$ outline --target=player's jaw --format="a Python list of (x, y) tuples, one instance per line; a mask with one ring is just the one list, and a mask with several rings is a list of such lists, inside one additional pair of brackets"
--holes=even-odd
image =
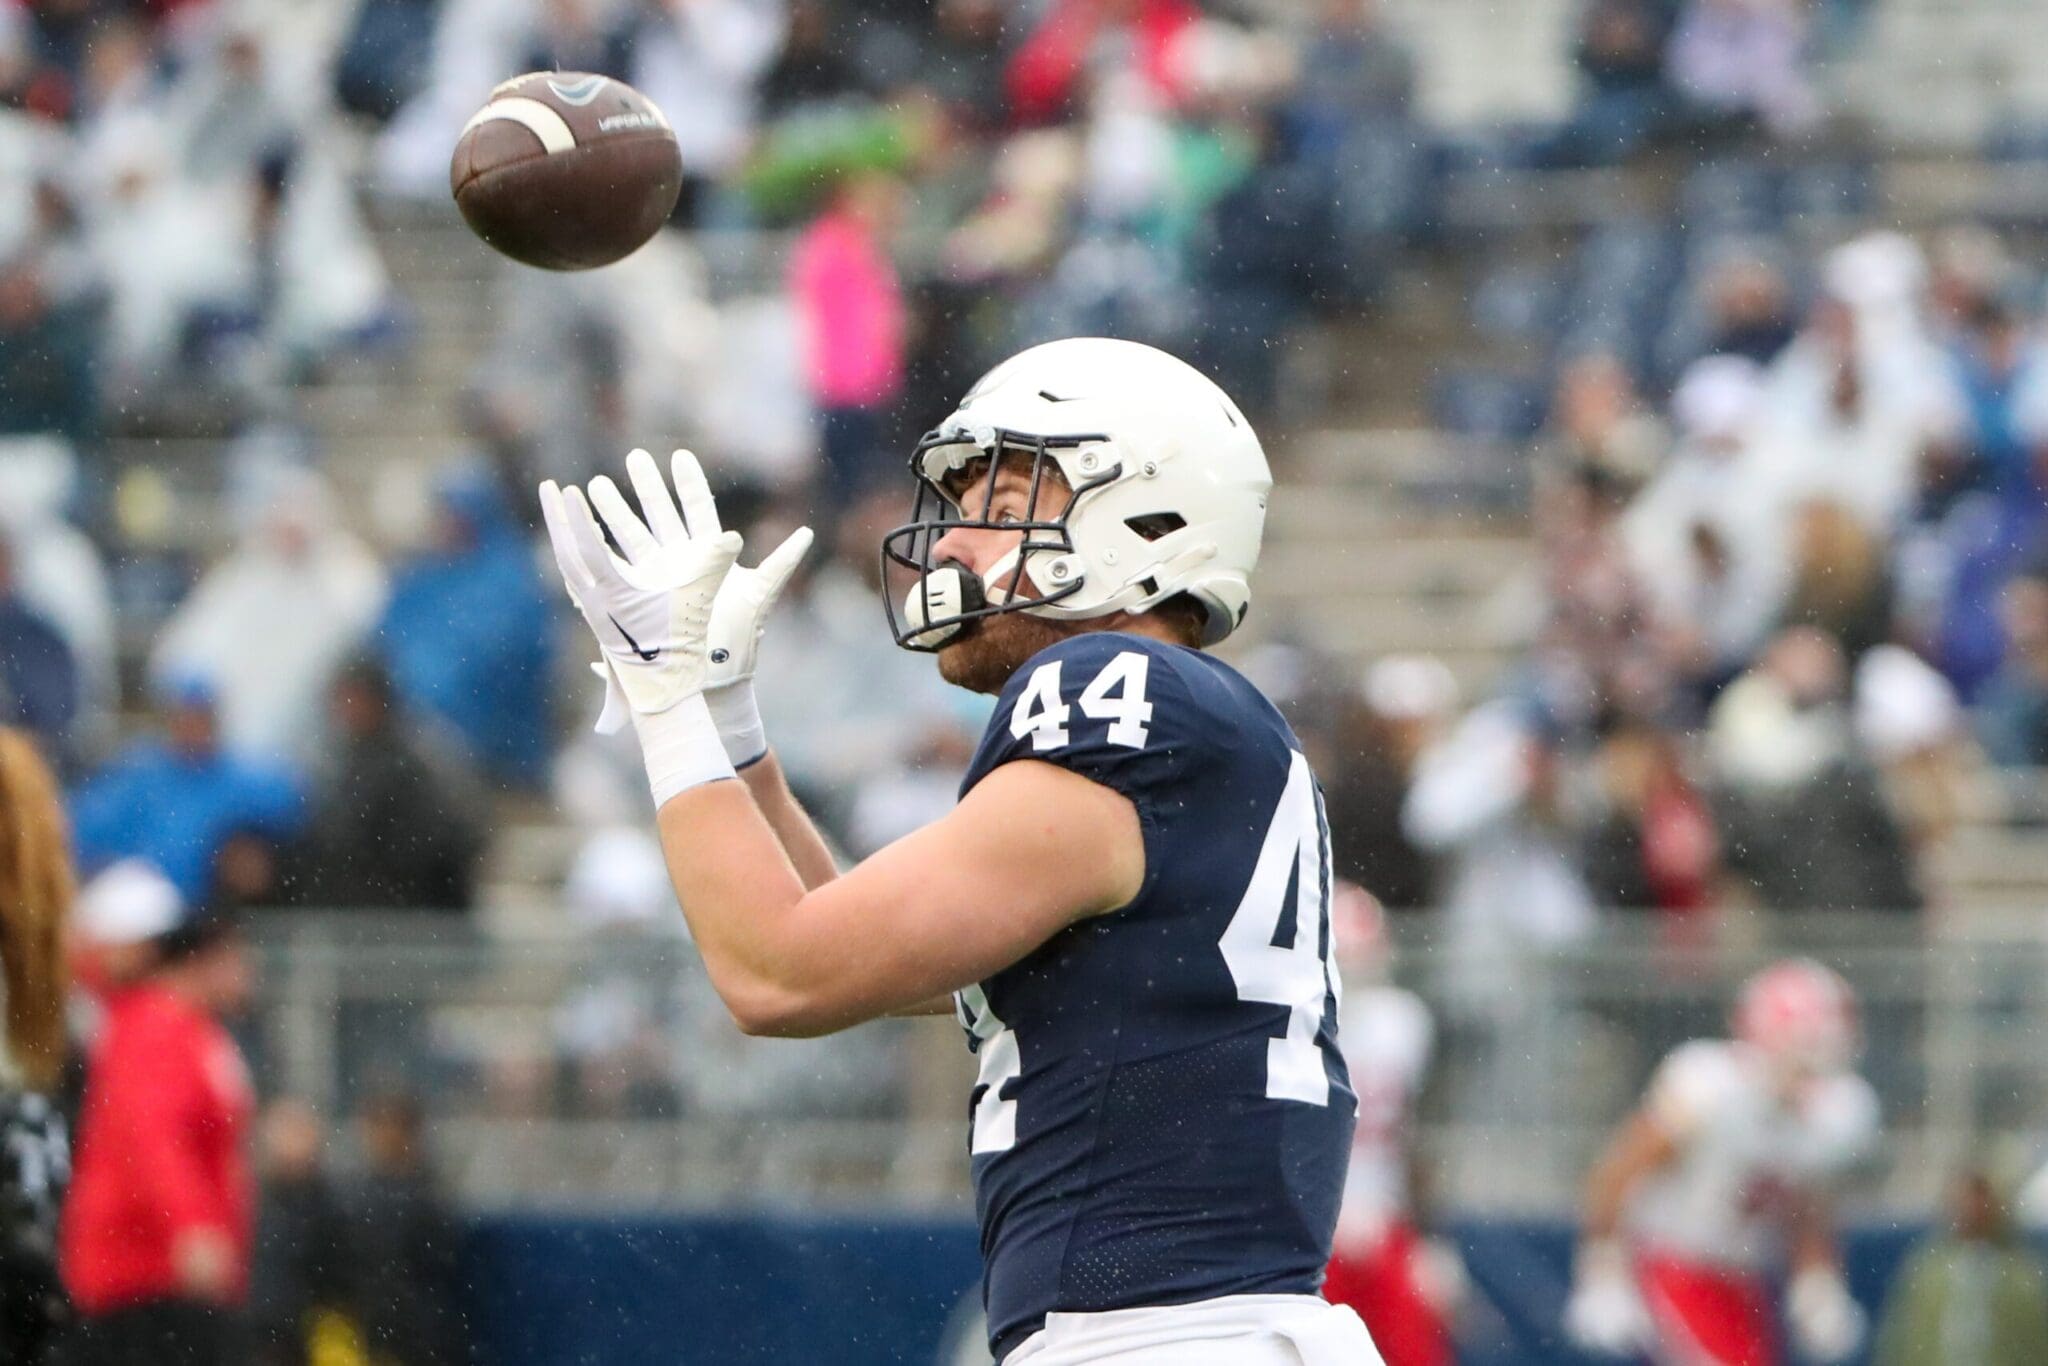
[(938, 668), (944, 681), (972, 691), (989, 694), (999, 693), (1012, 675), (1032, 656), (1073, 632), (1071, 627), (1018, 610), (994, 614), (964, 622), (957, 633), (937, 651)]

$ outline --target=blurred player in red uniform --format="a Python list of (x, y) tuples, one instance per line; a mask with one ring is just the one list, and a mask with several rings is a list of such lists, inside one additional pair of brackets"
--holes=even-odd
[(1776, 1366), (1780, 1360), (1768, 1274), (1788, 1260), (1791, 1274), (1783, 1310), (1792, 1341), (1806, 1359), (1832, 1363), (1854, 1354), (1865, 1336), (1865, 1316), (1842, 1282), (1831, 1209), (1831, 1188), (1872, 1147), (1879, 1131), (1875, 1092), (1852, 1068), (1859, 1044), (1856, 1004), (1840, 976), (1810, 959), (1774, 963), (1746, 983), (1735, 1010), (1733, 1040), (1693, 1041), (1674, 1050), (1660, 1065), (1643, 1104), (1611, 1141), (1588, 1184), (1585, 1226), (1565, 1327), (1581, 1347), (1619, 1355), (1647, 1349), (1655, 1361), (1680, 1366)]
[(221, 1020), (245, 1007), (252, 985), (250, 965), (233, 922), (217, 916), (191, 919), (152, 941), (155, 960), (140, 979), (114, 995), (90, 1061), (70, 1195), (60, 1228), (60, 1270), (80, 1319), (65, 1366), (228, 1366), (243, 1359), (235, 1347), (236, 1316), (247, 1289), (255, 1194), (245, 1143), (253, 1093), (242, 1055)]
[(1340, 881), (1332, 888), (1332, 931), (1346, 986), (1340, 1009), (1340, 1039), (1358, 1099), (1358, 1118), (1338, 1226), (1324, 1288), (1325, 1298), (1358, 1312), (1388, 1366), (1447, 1366), (1454, 1360), (1447, 1321), (1463, 1283), (1463, 1267), (1453, 1251), (1421, 1236), (1415, 1224), (1410, 1142), (1414, 1107), (1429, 1065), (1435, 1027), (1427, 1006), (1416, 995), (1386, 981), (1388, 951), (1382, 910), (1376, 898), (1355, 884)]

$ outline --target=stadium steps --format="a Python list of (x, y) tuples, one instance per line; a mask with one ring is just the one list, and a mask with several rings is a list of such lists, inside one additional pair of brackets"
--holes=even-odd
[(582, 832), (554, 822), (551, 811), (539, 808), (498, 820), (495, 839), (482, 870), (483, 881), (501, 888), (559, 884), (583, 839)]
[(1931, 852), (1928, 865), (1931, 878), (1945, 902), (1961, 907), (2039, 906), (2043, 890), (2048, 888), (2048, 831), (2037, 827), (2010, 827), (1992, 823), (1968, 823), (1959, 828), (1941, 849)]
[(1455, 267), (1429, 267), (1404, 284), (1381, 313), (1327, 327), (1324, 342), (1335, 361), (1324, 424), (1275, 433), (1269, 444), (1276, 471), (1254, 632), (1308, 643), (1354, 670), (1373, 657), (1394, 652), (1425, 652), (1441, 657), (1471, 693), (1482, 694), (1495, 683), (1515, 644), (1490, 607), (1531, 562), (1515, 452), (1427, 427), (1425, 397), (1446, 357), (1468, 356), (1475, 350)]
[(393, 512), (441, 464), (461, 450), (465, 440), (459, 409), (461, 396), (492, 333), (490, 311), (497, 262), (448, 208), (378, 202), (369, 209), (378, 248), (405, 310), (409, 342), (401, 359), (386, 364), (341, 367), (335, 375), (300, 392), (298, 410), (326, 453), (325, 465), (344, 502), (368, 514), (358, 520), (386, 541), (401, 541), (418, 529)]
[(2048, 7), (2037, 0), (1882, 0), (1873, 7), (1856, 49), (1839, 62), (1834, 77), (1837, 89), (1851, 107), (1897, 146), (1916, 148), (1974, 148), (2006, 122), (2048, 118), (2048, 67), (2039, 58), (2048, 48)]
[(1416, 60), (1417, 103), (1423, 115), (1449, 128), (1558, 117), (1569, 109), (1575, 78), (1570, 59), (1571, 35), (1579, 0), (1388, 0), (1385, 8)]

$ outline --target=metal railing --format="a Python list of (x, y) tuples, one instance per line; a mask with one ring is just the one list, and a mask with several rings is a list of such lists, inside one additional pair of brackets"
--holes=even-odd
[[(337, 914), (287, 916), (258, 926), (265, 985), (247, 1033), (266, 1091), (296, 1094), (339, 1116), (376, 1091), (400, 1086), (427, 1100), (444, 1169), (465, 1197), (480, 1203), (635, 1207), (858, 1203), (931, 1208), (965, 1196), (964, 1114), (973, 1065), (950, 1020), (887, 1021), (817, 1042), (746, 1039), (733, 1030), (681, 935), (561, 932), (498, 938), (456, 919)], [(1556, 1211), (1571, 1207), (1593, 1151), (1670, 1046), (1724, 1030), (1727, 1004), (1745, 974), (1780, 953), (1812, 952), (1844, 973), (1860, 993), (1866, 1042), (1862, 1065), (1883, 1100), (1887, 1140), (1858, 1198), (1889, 1208), (1925, 1208), (1952, 1167), (1985, 1140), (2048, 1134), (2048, 910), (2014, 910), (1935, 919), (1884, 915), (1724, 919), (1710, 936), (1652, 915), (1616, 915), (1572, 949), (1465, 948), (1437, 917), (1400, 917), (1395, 978), (1426, 998), (1438, 1022), (1436, 1060), (1417, 1135), (1441, 1204), (1469, 1211)]]

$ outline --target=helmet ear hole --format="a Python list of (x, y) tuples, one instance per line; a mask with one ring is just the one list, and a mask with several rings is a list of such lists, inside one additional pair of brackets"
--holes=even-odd
[(1156, 541), (1187, 526), (1186, 518), (1177, 512), (1168, 511), (1125, 518), (1125, 525), (1138, 536), (1149, 542)]

